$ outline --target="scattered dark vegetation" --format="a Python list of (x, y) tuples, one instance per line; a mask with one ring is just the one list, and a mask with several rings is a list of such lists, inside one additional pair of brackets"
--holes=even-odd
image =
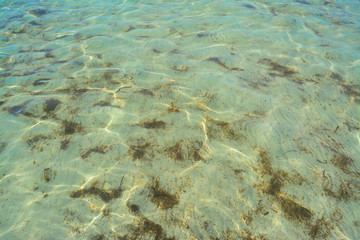
[(5, 149), (7, 145), (6, 143), (0, 142), (0, 153), (2, 153)]
[(137, 93), (142, 93), (140, 94), (151, 96), (151, 97), (155, 96), (154, 92), (153, 91), (149, 89), (143, 88), (144, 89), (139, 89), (141, 90), (137, 91)]
[(130, 145), (130, 149), (129, 149), (131, 156), (132, 154), (133, 160), (140, 160), (144, 159), (145, 156), (148, 150), (152, 148), (152, 145), (148, 142), (147, 142), (142, 139), (138, 139), (137, 142), (138, 142), (137, 145)]
[(93, 240), (102, 240), (106, 239), (105, 235), (103, 234), (98, 234), (94, 236), (90, 239)]
[(165, 149), (166, 154), (171, 158), (178, 161), (183, 161), (187, 159), (197, 161), (204, 160), (204, 158), (201, 153), (201, 148), (203, 147), (203, 143), (200, 141), (195, 141), (191, 139), (183, 139), (178, 141), (172, 146), (170, 146)]
[(170, 238), (166, 236), (166, 234), (162, 226), (154, 222), (143, 216), (140, 220), (139, 224), (135, 230), (134, 228), (133, 234), (130, 236), (126, 235), (122, 237), (118, 236), (117, 239), (120, 240), (131, 240), (144, 239), (165, 240), (175, 240), (174, 236)]
[(114, 95), (112, 94), (107, 94), (105, 97), (105, 99), (98, 102), (93, 105), (95, 106), (113, 106), (112, 104), (114, 97)]
[(62, 132), (66, 135), (71, 135), (75, 133), (83, 131), (84, 129), (82, 125), (73, 121), (65, 120), (62, 123), (62, 127), (64, 128), (64, 132)]
[(112, 189), (109, 190), (111, 191), (107, 191), (102, 188), (97, 187), (99, 181), (95, 181), (89, 188), (86, 188), (71, 192), (70, 195), (71, 198), (83, 198), (87, 196), (92, 195), (99, 197), (105, 202), (109, 202), (113, 199), (114, 199), (118, 198), (122, 196), (123, 188), (121, 187), (122, 183), (122, 179), (118, 188)]
[(69, 143), (72, 142), (68, 139), (64, 139), (66, 140), (61, 141), (60, 148), (61, 150), (65, 150), (69, 147)]
[(56, 90), (56, 92), (70, 94), (72, 94), (71, 99), (76, 99), (83, 95), (85, 93), (89, 91), (91, 89), (83, 88), (79, 88), (75, 86), (71, 86), (73, 87), (64, 88)]
[(317, 219), (316, 223), (312, 226), (310, 230), (309, 235), (312, 239), (320, 238), (325, 239), (329, 236), (330, 233), (332, 228), (332, 223), (331, 225), (330, 221), (326, 220), (323, 218), (319, 219)]
[(309, 210), (298, 203), (291, 199), (280, 196), (278, 199), (280, 206), (286, 217), (300, 223), (304, 221), (305, 222), (309, 222), (314, 214)]
[(94, 104), (94, 106), (112, 106), (112, 100), (102, 100), (104, 101), (100, 101)]
[(84, 153), (81, 156), (82, 159), (85, 159), (86, 158), (93, 153), (105, 154), (108, 149), (108, 146), (104, 145), (99, 145), (101, 146), (97, 146), (88, 150)]
[(343, 82), (343, 78), (342, 78), (341, 74), (333, 72), (328, 72), (330, 73), (329, 76), (334, 79), (340, 81), (338, 82)]
[(101, 210), (102, 215), (106, 217), (110, 216), (111, 210), (109, 208), (105, 208)]
[[(324, 239), (329, 236), (333, 227), (333, 222), (340, 221), (342, 217), (341, 213), (336, 209), (328, 221), (323, 217), (314, 221), (314, 214), (312, 210), (303, 206), (299, 203), (282, 193), (281, 189), (285, 184), (285, 182), (291, 182), (297, 184), (302, 184), (305, 180), (299, 174), (291, 175), (281, 170), (274, 169), (271, 165), (271, 161), (267, 152), (259, 149), (259, 161), (264, 177), (270, 177), (269, 183), (262, 185), (263, 192), (275, 198), (285, 217), (291, 220), (304, 225), (308, 230), (308, 235), (313, 239), (321, 238)], [(328, 188), (329, 182), (323, 188), (325, 194), (340, 200), (346, 200), (352, 197), (355, 191), (358, 195), (360, 185), (359, 183), (348, 181), (344, 181), (346, 182), (341, 184), (337, 192), (334, 192)], [(350, 160), (343, 160), (348, 163)], [(325, 175), (323, 176), (327, 179)]]
[(279, 206), (282, 210), (286, 218), (290, 219), (299, 223), (304, 222), (310, 224), (313, 215), (312, 211), (304, 207), (292, 199), (282, 194), (281, 189), (284, 185), (284, 181), (298, 182), (299, 184), (303, 181), (298, 181), (294, 178), (300, 177), (295, 175), (292, 178), (289, 174), (282, 170), (273, 169), (270, 159), (267, 152), (259, 149), (259, 162), (261, 166), (261, 170), (264, 175), (271, 178), (267, 184), (262, 185), (263, 192), (271, 196), (275, 197)]
[(341, 201), (356, 200), (360, 199), (360, 184), (358, 181), (354, 180), (347, 180), (343, 182), (342, 182), (337, 189), (333, 190), (333, 187), (327, 181), (323, 186), (323, 190), (326, 196), (328, 196)]
[(341, 153), (337, 154), (333, 154), (332, 158), (330, 160), (331, 162), (334, 166), (342, 171), (347, 174), (354, 174), (360, 176), (359, 174), (351, 170), (351, 166), (353, 165), (354, 161), (353, 159), (346, 155)]
[(225, 64), (225, 62), (223, 62), (217, 57), (211, 57), (205, 60), (212, 62), (213, 62), (224, 68), (228, 70), (237, 71), (243, 71), (244, 69), (236, 67), (230, 67)]
[(293, 74), (297, 73), (293, 68), (281, 65), (278, 63), (271, 60), (271, 59), (264, 58), (259, 60), (259, 63), (266, 65), (270, 68), (268, 69), (277, 73), (275, 75), (284, 77), (293, 75)]
[(231, 123), (224, 121), (214, 119), (208, 116), (203, 116), (206, 120), (207, 132), (207, 134), (210, 139), (223, 138), (230, 140), (234, 140), (237, 141), (242, 139), (246, 137), (240, 132), (240, 128), (242, 126), (237, 126), (239, 129), (235, 129), (236, 123)]
[(160, 209), (165, 210), (169, 209), (173, 207), (179, 203), (179, 201), (176, 196), (168, 192), (160, 187), (159, 180), (157, 179), (155, 179), (150, 187), (150, 194), (151, 202), (157, 205)]
[(353, 85), (355, 86), (346, 83), (342, 83), (340, 84), (343, 89), (344, 93), (349, 97), (351, 97), (355, 98), (360, 97), (360, 93), (359, 88), (360, 90), (360, 85)]
[(158, 129), (162, 128), (161, 129), (165, 128), (166, 124), (165, 122), (161, 120), (156, 120), (155, 118), (153, 119), (148, 121), (144, 121), (144, 122), (137, 124), (144, 128), (149, 129)]
[[(47, 136), (42, 134), (38, 134), (30, 137), (25, 140), (27, 145), (32, 149), (30, 150), (35, 150), (39, 152), (43, 151), (45, 146), (47, 143), (42, 141), (52, 138), (49, 136)], [(39, 144), (39, 142), (42, 142), (42, 144)]]
[(41, 134), (36, 134), (38, 135), (34, 135), (26, 139), (26, 142), (28, 146), (32, 146), (36, 144), (38, 141), (50, 138), (51, 137)]
[(115, 73), (111, 72), (104, 72), (106, 73), (102, 73), (104, 74), (102, 75), (104, 79), (108, 81), (111, 80), (112, 80), (113, 74)]

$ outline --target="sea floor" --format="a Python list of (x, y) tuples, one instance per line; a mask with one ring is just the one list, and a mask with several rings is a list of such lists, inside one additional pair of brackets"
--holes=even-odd
[(360, 1), (325, 1), (321, 0), (291, 1), (99, 1), (25, 1), (16, 0), (0, 2), (0, 239), (124, 239), (360, 239)]

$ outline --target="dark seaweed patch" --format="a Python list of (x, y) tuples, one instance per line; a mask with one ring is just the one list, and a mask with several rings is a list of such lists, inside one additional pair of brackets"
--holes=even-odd
[(11, 76), (13, 75), (9, 72), (4, 73), (4, 72), (0, 74), (0, 77), (6, 77)]
[(271, 59), (264, 58), (259, 60), (259, 63), (264, 64), (270, 67), (269, 68), (269, 69), (276, 72), (278, 76), (290, 76), (296, 73), (297, 73), (293, 68), (281, 65), (280, 64), (276, 62), (271, 60)]
[(150, 187), (150, 194), (151, 202), (157, 205), (160, 209), (165, 210), (169, 209), (173, 207), (179, 203), (179, 201), (176, 196), (177, 195), (174, 195), (161, 188), (158, 180), (156, 179)]
[(52, 137), (41, 134), (38, 134), (30, 137), (25, 140), (26, 144), (32, 149), (30, 150), (37, 150), (35, 151), (39, 152), (43, 151), (45, 147), (48, 143), (45, 141), (43, 141)]
[[(133, 160), (140, 160), (144, 159), (145, 156), (149, 148), (151, 148), (151, 144), (147, 142), (139, 141), (137, 145), (130, 145), (130, 149), (129, 150), (132, 156)], [(141, 142), (143, 143), (140, 143)]]
[(113, 74), (119, 73), (119, 70), (113, 69), (109, 69), (105, 71), (102, 75), (105, 80), (112, 80), (113, 76)]
[(286, 218), (299, 222), (307, 222), (308, 225), (313, 215), (312, 211), (304, 207), (300, 204), (281, 193), (281, 189), (284, 185), (284, 181), (290, 181), (297, 184), (301, 185), (304, 180), (299, 174), (293, 176), (289, 176), (289, 174), (282, 170), (273, 169), (270, 159), (267, 152), (263, 150), (259, 150), (259, 162), (261, 166), (260, 170), (262, 173), (270, 178), (269, 182), (264, 184), (262, 187), (264, 193), (274, 197), (282, 210)]
[(280, 206), (284, 213), (287, 218), (300, 222), (304, 221), (308, 222), (312, 219), (313, 214), (310, 210), (302, 206), (298, 203), (291, 199), (289, 199), (284, 197), (280, 197), (278, 198), (280, 205)]
[(144, 239), (165, 240), (175, 240), (175, 238), (174, 237), (170, 238), (167, 237), (161, 225), (157, 224), (145, 217), (142, 217), (139, 225), (134, 231), (131, 237), (130, 238), (126, 235), (120, 238), (121, 239), (129, 239), (133, 240), (138, 239)]
[(5, 149), (7, 145), (6, 143), (0, 142), (0, 153), (2, 153)]
[(0, 106), (4, 104), (6, 101), (4, 100), (2, 101), (0, 101)]
[(331, 223), (323, 218), (319, 219), (317, 219), (316, 223), (312, 226), (309, 232), (309, 236), (313, 239), (319, 239), (319, 238), (323, 239), (327, 239), (331, 231), (332, 227)]
[(55, 99), (48, 99), (48, 101), (47, 99), (43, 105), (43, 109), (45, 113), (49, 114), (54, 111), (61, 102), (59, 100)]
[(172, 52), (170, 53), (175, 54), (179, 54), (181, 52), (177, 49), (174, 49), (170, 51)]
[(97, 146), (88, 150), (84, 153), (81, 156), (82, 159), (85, 159), (86, 158), (93, 153), (105, 154), (108, 149), (108, 146), (104, 145), (100, 145), (102, 146)]
[(203, 143), (200, 141), (195, 141), (188, 139), (182, 139), (184, 140), (180, 140), (173, 145), (166, 148), (165, 151), (168, 156), (174, 160), (181, 161), (183, 161), (187, 159), (192, 160), (199, 161), (204, 160), (204, 158), (201, 153), (201, 148), (203, 147)]
[(90, 239), (93, 240), (102, 240), (106, 239), (105, 235), (103, 234), (98, 234), (94, 236)]
[(354, 86), (346, 83), (342, 83), (341, 85), (345, 94), (350, 97), (360, 97), (360, 92), (359, 89), (358, 91), (359, 87), (358, 85)]
[(200, 153), (202, 146), (203, 148), (203, 143), (199, 141), (194, 141), (193, 143), (192, 141), (192, 146), (189, 147), (189, 156), (193, 158), (193, 159), (197, 161), (204, 160), (204, 158), (201, 153), (201, 151)]
[(181, 140), (174, 145), (167, 148), (166, 151), (167, 155), (171, 158), (175, 160), (181, 161), (185, 160), (183, 150), (181, 144)]
[(88, 91), (89, 91), (89, 89), (83, 88), (74, 88), (76, 89), (72, 89), (72, 91), (74, 98), (76, 98), (80, 96)]
[(69, 146), (70, 140), (68, 139), (64, 139), (66, 140), (61, 141), (60, 148), (62, 150), (66, 150)]
[(113, 73), (111, 72), (107, 72), (103, 73), (103, 78), (106, 80), (111, 80), (113, 75)]
[(208, 137), (212, 139), (221, 138), (225, 138), (231, 140), (239, 140), (245, 137), (240, 131), (235, 129), (233, 123), (225, 122), (227, 121), (217, 120), (207, 116), (205, 116), (207, 128), (207, 133)]
[(104, 101), (100, 101), (94, 104), (94, 106), (112, 106), (112, 100), (102, 100)]
[(343, 80), (342, 76), (338, 73), (332, 72), (331, 71), (329, 76), (334, 79), (339, 81), (342, 82)]
[(120, 186), (117, 188), (108, 190), (108, 191), (105, 190), (97, 187), (98, 181), (96, 181), (88, 188), (86, 188), (71, 192), (70, 195), (71, 198), (83, 198), (87, 196), (92, 195), (100, 197), (104, 202), (108, 202), (114, 199), (121, 197), (122, 195), (123, 190), (121, 186), (122, 180), (121, 181)]
[(108, 208), (104, 208), (104, 210), (103, 208), (101, 212), (102, 214), (102, 215), (106, 217), (110, 216), (111, 210)]
[(267, 189), (266, 187), (264, 192), (271, 195), (276, 196), (280, 193), (280, 191), (283, 186), (283, 179), (278, 175), (274, 175), (276, 176), (272, 176), (272, 178), (270, 180)]
[(322, 37), (322, 34), (320, 32), (310, 25), (306, 23), (303, 24), (308, 28), (316, 35), (320, 37)]
[(65, 120), (62, 122), (62, 126), (64, 129), (64, 134), (66, 135), (70, 135), (79, 132), (83, 131), (83, 129), (84, 129), (82, 125), (73, 121)]
[(50, 52), (47, 52), (44, 57), (47, 58), (56, 58), (56, 56)]
[(341, 170), (345, 173), (349, 174), (353, 172), (348, 168), (354, 163), (354, 160), (346, 155), (344, 154), (333, 154), (333, 155), (330, 161), (336, 167)]
[(205, 60), (213, 62), (215, 63), (222, 67), (223, 67), (228, 70), (243, 71), (244, 69), (236, 67), (230, 67), (225, 64), (225, 62), (223, 62), (217, 57), (211, 57)]
[(49, 137), (50, 136), (46, 136), (42, 134), (37, 134), (39, 135), (35, 135), (27, 139), (26, 140), (27, 145), (29, 146), (33, 146), (37, 144), (40, 140), (48, 139)]
[(147, 95), (153, 97), (155, 95), (153, 91), (149, 89), (144, 88), (136, 92), (143, 94), (143, 95)]
[(213, 62), (219, 65), (222, 65), (224, 63), (217, 57), (211, 57), (205, 60)]
[(60, 64), (68, 62), (65, 60), (58, 60), (60, 61), (55, 61), (54, 64)]
[(161, 129), (165, 128), (166, 123), (165, 122), (161, 120), (156, 120), (155, 118), (149, 121), (146, 121), (139, 124), (142, 127), (148, 129), (158, 129), (163, 128)]
[(337, 189), (333, 190), (329, 187), (329, 183), (324, 184), (323, 189), (325, 195), (336, 199), (341, 201), (356, 200), (360, 199), (359, 194), (360, 185), (359, 182), (354, 181), (350, 180), (348, 180), (344, 182), (340, 184), (340, 185)]
[(71, 87), (69, 88), (65, 88), (56, 90), (57, 92), (64, 93), (71, 93), (72, 95), (71, 99), (75, 99), (79, 97), (83, 94), (87, 92), (88, 91), (90, 90), (86, 88), (81, 88)]

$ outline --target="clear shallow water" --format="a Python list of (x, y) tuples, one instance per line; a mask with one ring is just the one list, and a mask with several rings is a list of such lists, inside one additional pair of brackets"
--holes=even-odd
[(0, 118), (0, 186), (1, 198), (0, 239), (358, 239), (360, 234), (359, 209), (360, 186), (359, 173), (360, 30), (359, 19), (360, 6), (358, 1), (171, 1), (51, 1), (43, 2), (1, 1), (0, 66)]

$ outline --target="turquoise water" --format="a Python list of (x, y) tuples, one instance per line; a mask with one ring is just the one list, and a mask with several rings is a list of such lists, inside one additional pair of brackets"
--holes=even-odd
[(234, 1), (98, 1), (0, 1), (0, 209), (0, 239), (360, 239), (360, 233), (360, 25), (360, 1)]

